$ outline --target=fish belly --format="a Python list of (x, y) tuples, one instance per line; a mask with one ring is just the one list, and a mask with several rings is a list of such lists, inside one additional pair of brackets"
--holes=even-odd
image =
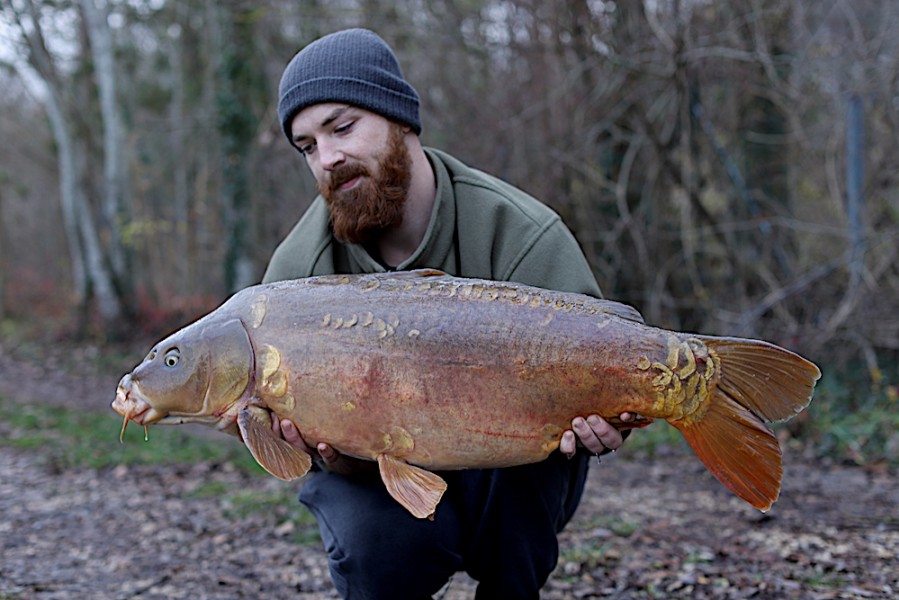
[(252, 301), (252, 306), (264, 305), (264, 316), (251, 333), (256, 348), (259, 394), (277, 414), (294, 420), (308, 443), (326, 442), (348, 455), (374, 459), (384, 452), (424, 467), (439, 469), (499, 467), (540, 461), (558, 447), (561, 435), (576, 415), (616, 415), (627, 410), (650, 414), (654, 401), (641, 362), (664, 351), (666, 342), (657, 330), (609, 313), (602, 301), (564, 302), (565, 296), (528, 288), (528, 295), (512, 284), (475, 290), (428, 280), (398, 287), (379, 286), (367, 289), (347, 284), (308, 286), (301, 294), (287, 286)]

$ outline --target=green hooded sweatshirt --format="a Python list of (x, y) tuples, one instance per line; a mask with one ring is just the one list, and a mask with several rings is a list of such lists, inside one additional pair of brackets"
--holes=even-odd
[[(455, 276), (511, 281), (562, 291), (575, 292), (601, 297), (601, 292), (580, 247), (557, 213), (529, 195), (501, 180), (468, 166), (444, 152), (426, 147), (425, 152), (434, 170), (437, 183), (436, 199), (425, 237), (415, 252), (395, 270), (434, 268)], [(333, 237), (329, 223), (329, 211), (322, 197), (318, 196), (297, 224), (274, 252), (263, 279), (266, 283), (275, 281), (338, 273), (349, 274), (381, 272), (387, 270), (360, 245), (339, 243)]]

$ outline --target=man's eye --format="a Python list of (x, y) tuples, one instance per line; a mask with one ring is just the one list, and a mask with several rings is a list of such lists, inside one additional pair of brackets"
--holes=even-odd
[(352, 128), (355, 122), (354, 120), (350, 122), (339, 126), (334, 129), (335, 133), (341, 134), (349, 132)]
[(313, 152), (315, 147), (314, 143), (309, 143), (298, 146), (300, 153), (307, 156)]

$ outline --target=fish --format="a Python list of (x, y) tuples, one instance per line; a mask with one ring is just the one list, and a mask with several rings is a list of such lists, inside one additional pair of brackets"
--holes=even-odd
[[(325, 442), (344, 455), (377, 462), (383, 483), (392, 497), (418, 518), (433, 518), (447, 483), (434, 471), (506, 467), (542, 461), (558, 448), (574, 417), (598, 414), (621, 430), (646, 426), (660, 418), (679, 430), (700, 461), (731, 492), (763, 512), (779, 497), (783, 473), (781, 448), (768, 424), (789, 419), (808, 407), (821, 372), (813, 362), (767, 341), (676, 332), (647, 325), (636, 308), (614, 301), (508, 282), (450, 276), (438, 270), (424, 270), (358, 275), (326, 275), (252, 286), (239, 291), (214, 310), (156, 344), (137, 367), (120, 379), (112, 407), (124, 420), (145, 427), (156, 424), (203, 423), (240, 437), (263, 470), (288, 482), (309, 472), (313, 458), (272, 431), (272, 419), (291, 419), (310, 448)], [(618, 418), (626, 412), (637, 416), (631, 423)]]

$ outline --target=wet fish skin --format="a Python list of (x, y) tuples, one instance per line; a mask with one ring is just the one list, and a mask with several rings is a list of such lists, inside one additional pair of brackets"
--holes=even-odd
[(762, 510), (770, 507), (780, 490), (781, 462), (778, 443), (764, 423), (789, 418), (807, 406), (820, 371), (805, 359), (767, 342), (693, 335), (649, 327), (632, 307), (582, 295), (548, 291), (519, 284), (450, 277), (433, 271), (372, 275), (335, 275), (257, 286), (239, 292), (217, 310), (156, 345), (144, 362), (122, 380), (113, 409), (140, 424), (198, 421), (239, 432), (259, 463), (285, 480), (306, 473), (309, 458), (270, 434), (270, 414), (293, 420), (310, 446), (325, 441), (344, 454), (378, 461), (388, 489), (417, 516), (430, 516), (442, 490), (430, 470), (508, 466), (540, 461), (555, 449), (573, 417), (599, 414), (612, 420), (622, 412), (640, 413), (639, 427), (659, 417), (679, 428), (705, 465), (730, 489)]

